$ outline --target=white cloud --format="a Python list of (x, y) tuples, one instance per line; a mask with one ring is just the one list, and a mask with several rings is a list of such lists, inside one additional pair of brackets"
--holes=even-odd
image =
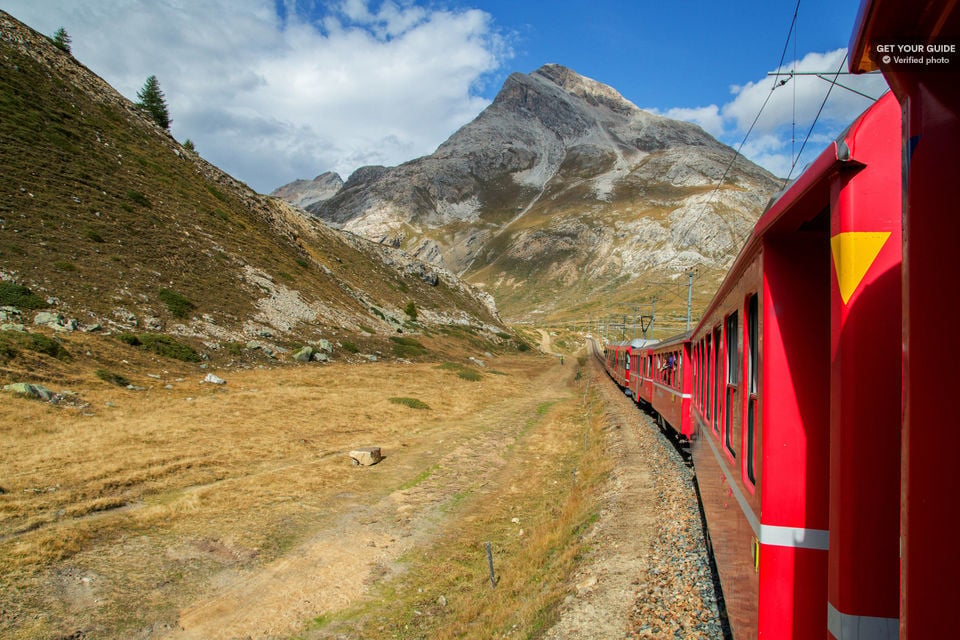
[(292, 180), (335, 169), (345, 177), (362, 164), (396, 164), (430, 152), (489, 103), (477, 95), (478, 83), (511, 55), (486, 12), (431, 9), (387, 0), (372, 12), (368, 0), (345, 0), (328, 7), (326, 14), (310, 20), (306, 2), (262, 0), (101, 0), (83, 3), (67, 0), (7, 0), (5, 9), (37, 30), (50, 34), (63, 25), (71, 36), (74, 56), (134, 101), (147, 76), (157, 75), (173, 118), (172, 134), (179, 140), (190, 138), (204, 157), (262, 192)]
[(697, 108), (672, 108), (660, 114), (670, 118), (692, 122), (698, 125), (713, 136), (718, 137), (724, 133), (724, 121), (719, 108), (712, 104), (708, 106)]
[[(828, 80), (812, 75), (782, 75), (778, 78), (769, 76), (731, 87), (732, 100), (719, 107), (715, 105), (696, 108), (673, 108), (661, 113), (668, 116), (693, 122), (736, 149), (760, 112), (761, 114), (742, 150), (745, 156), (781, 177), (788, 175), (810, 127), (820, 109), (836, 70), (846, 71), (846, 66), (841, 67), (846, 51), (839, 49), (823, 53), (809, 53), (800, 60), (786, 64), (779, 71), (788, 74), (792, 71), (822, 73)], [(839, 86), (834, 86), (800, 158), (792, 172), (792, 178), (848, 125), (871, 104), (871, 100)], [(883, 77), (878, 74), (861, 76), (838, 76), (837, 82), (875, 98), (883, 94), (887, 86)]]

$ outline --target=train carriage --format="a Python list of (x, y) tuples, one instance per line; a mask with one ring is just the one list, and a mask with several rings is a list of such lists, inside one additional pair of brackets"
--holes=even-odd
[(872, 106), (777, 199), (759, 221), (691, 338), (694, 436), (692, 448), (700, 491), (733, 632), (737, 638), (824, 638), (828, 629), (837, 638), (893, 637), (874, 633), (896, 633), (898, 576), (897, 535), (900, 278), (899, 109), (889, 94)]
[[(950, 638), (957, 634), (950, 608), (960, 599), (960, 584), (953, 577), (960, 569), (960, 555), (951, 543), (952, 534), (960, 524), (960, 478), (942, 451), (944, 428), (956, 423), (947, 401), (957, 389), (959, 375), (946, 344), (956, 333), (956, 305), (952, 299), (960, 273), (953, 257), (960, 232), (958, 162), (960, 139), (960, 10), (955, 0), (867, 0), (862, 2), (849, 49), (850, 70), (855, 73), (880, 69), (902, 108), (903, 254), (903, 287), (902, 364), (903, 378), (900, 534), (896, 551), (900, 559), (900, 638)], [(918, 45), (938, 62), (901, 64), (880, 47), (895, 45)]]
[(641, 370), (645, 381), (643, 398), (656, 413), (659, 421), (688, 439), (693, 433), (690, 408), (692, 395), (693, 366), (691, 361), (689, 334), (683, 334), (647, 346), (643, 352), (643, 362)]

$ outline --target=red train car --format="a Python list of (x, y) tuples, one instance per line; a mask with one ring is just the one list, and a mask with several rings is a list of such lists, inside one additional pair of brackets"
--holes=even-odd
[(895, 637), (897, 624), (898, 536), (900, 269), (899, 107), (889, 93), (858, 118), (765, 212), (692, 335), (693, 454), (701, 496), (733, 633), (738, 638), (825, 638), (829, 631), (837, 638)]
[(641, 349), (648, 341), (641, 339), (636, 339), (628, 342), (612, 343), (607, 346), (605, 359), (607, 371), (617, 384), (626, 391), (630, 391), (630, 395), (636, 399), (638, 379), (636, 375), (637, 369), (637, 358)]
[[(960, 217), (955, 210), (960, 199), (960, 59), (960, 10), (954, 0), (869, 0), (862, 3), (849, 50), (850, 70), (856, 73), (880, 68), (902, 108), (903, 206), (903, 295), (902, 359), (903, 383), (899, 550), (901, 582), (899, 638), (953, 638), (957, 633), (951, 610), (960, 599), (960, 585), (953, 577), (960, 571), (960, 556), (949, 538), (960, 524), (960, 478), (942, 449), (944, 428), (957, 423), (948, 401), (957, 390), (959, 375), (948, 344), (956, 333), (956, 304), (953, 299), (960, 273), (955, 259), (956, 238), (960, 237)], [(921, 46), (923, 63), (903, 63), (896, 60), (897, 45)]]
[(690, 364), (690, 345), (689, 334), (683, 334), (669, 339), (645, 345), (639, 354), (637, 366), (639, 383), (636, 398), (650, 407), (656, 414), (659, 421), (688, 439), (693, 433), (690, 408), (692, 381), (692, 368)]

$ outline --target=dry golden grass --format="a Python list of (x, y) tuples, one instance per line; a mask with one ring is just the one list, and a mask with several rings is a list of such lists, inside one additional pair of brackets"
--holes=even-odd
[[(604, 453), (603, 414), (587, 415), (594, 406), (575, 385), (571, 395), (539, 404), (504, 455), (507, 460), (484, 485), (473, 491), (456, 494), (445, 510), (448, 516), (434, 545), (418, 547), (404, 557), (406, 570), (393, 578), (382, 581), (366, 601), (337, 615), (319, 617), (301, 637), (310, 639), (340, 637), (387, 638), (450, 638), (535, 637), (555, 620), (557, 606), (571, 590), (568, 579), (587, 546), (584, 535), (597, 516), (598, 492), (610, 469), (611, 459)], [(497, 587), (491, 588), (485, 548), (487, 541), (492, 542)]]
[[(391, 564), (402, 552), (415, 567), (419, 547), (430, 548), (433, 534), (439, 535), (437, 565), (461, 567), (446, 598), (482, 585), (487, 576), (465, 578), (484, 559), (478, 542), (492, 538), (502, 581), (494, 595), (511, 612), (510, 600), (524, 600), (523, 625), (532, 625), (559, 595), (559, 580), (576, 554), (575, 533), (589, 515), (581, 494), (597, 477), (583, 457), (583, 414), (565, 385), (575, 367), (532, 356), (498, 357), (473, 382), (436, 363), (309, 366), (216, 372), (228, 381), (223, 387), (199, 383), (204, 373), (194, 365), (170, 364), (145, 357), (144, 363), (115, 362), (116, 369), (147, 390), (128, 391), (98, 379), (91, 370), (74, 374), (69, 383), (90, 406), (59, 407), (4, 394), (0, 409), (0, 575), (0, 636), (14, 638), (49, 637), (81, 630), (99, 637), (122, 637), (179, 624), (196, 624), (196, 637), (217, 637), (210, 631), (290, 634), (310, 620), (352, 603), (368, 589), (377, 573), (400, 571)], [(381, 445), (387, 460), (372, 468), (354, 468), (345, 454), (351, 447)], [(304, 575), (295, 560), (322, 557), (332, 584), (317, 584), (317, 571)], [(388, 569), (364, 565), (363, 549), (375, 540), (383, 550), (376, 560)], [(525, 592), (545, 566), (549, 579), (536, 598)], [(410, 397), (429, 404), (431, 411), (415, 411), (389, 398)], [(261, 607), (263, 621), (240, 617), (237, 611), (255, 604)], [(309, 591), (310, 605), (288, 603), (293, 588)], [(236, 610), (221, 621), (207, 613), (232, 608)], [(448, 629), (462, 628), (466, 619), (454, 618)], [(510, 518), (521, 517), (522, 539)], [(573, 468), (581, 469), (575, 490), (572, 483)], [(448, 610), (470, 611), (466, 604)], [(503, 620), (482, 623), (496, 628)]]

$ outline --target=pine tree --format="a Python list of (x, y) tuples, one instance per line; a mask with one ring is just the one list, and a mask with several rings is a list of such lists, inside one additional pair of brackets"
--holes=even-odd
[(60, 27), (55, 33), (52, 40), (54, 45), (67, 53), (71, 53), (71, 38), (63, 27)]
[(155, 75), (151, 75), (146, 81), (143, 87), (137, 94), (139, 101), (137, 105), (147, 111), (158, 125), (169, 131), (172, 121), (170, 118), (164, 95), (160, 88), (159, 83)]

